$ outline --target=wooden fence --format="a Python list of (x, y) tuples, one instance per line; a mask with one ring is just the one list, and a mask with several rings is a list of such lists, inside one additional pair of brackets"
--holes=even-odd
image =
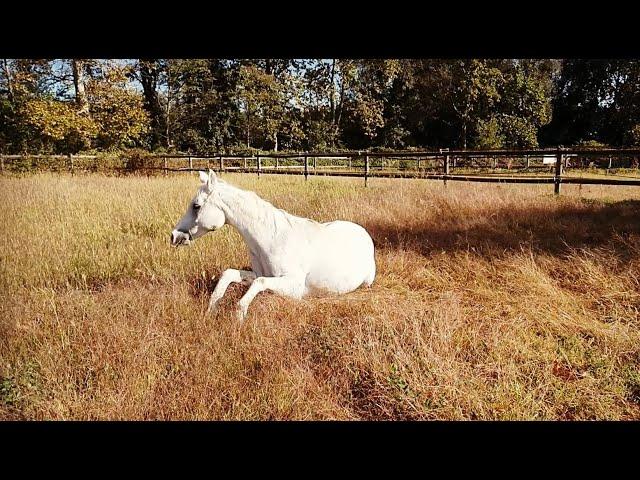
[[(306, 181), (310, 175), (342, 176), (363, 178), (366, 186), (370, 178), (414, 178), (442, 180), (446, 186), (448, 181), (515, 183), (542, 183), (553, 184), (555, 193), (559, 195), (562, 184), (586, 184), (640, 186), (640, 176), (631, 177), (609, 174), (621, 167), (638, 170), (640, 149), (555, 148), (551, 149), (490, 150), (466, 150), (440, 149), (436, 151), (353, 152), (313, 152), (245, 155), (227, 155), (223, 154), (198, 156), (178, 154), (150, 155), (146, 157), (163, 166), (137, 166), (133, 170), (160, 170), (165, 172), (184, 172), (211, 169), (219, 173), (230, 172), (266, 174), (304, 175)], [(12, 162), (30, 159), (60, 159), (64, 169), (73, 172), (82, 169), (79, 160), (97, 160), (95, 155), (0, 155), (0, 171), (11, 170)], [(589, 177), (571, 176), (573, 172), (596, 172), (601, 170), (606, 174)], [(116, 170), (132, 170), (116, 166)]]

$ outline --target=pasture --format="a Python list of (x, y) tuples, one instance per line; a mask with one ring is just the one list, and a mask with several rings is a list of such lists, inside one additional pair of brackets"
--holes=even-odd
[(226, 174), (221, 178), (241, 188), (252, 190), (279, 208), (320, 221), (340, 219), (355, 221), (368, 229), (376, 245), (377, 276), (373, 286), (339, 297), (289, 300), (264, 291), (255, 299), (243, 326), (236, 323), (232, 308), (247, 287), (232, 284), (215, 317), (203, 317), (216, 279), (225, 268), (248, 268), (248, 253), (238, 234), (228, 226), (183, 249), (170, 248), (169, 235), (198, 186), (197, 174), (150, 177), (50, 174), (0, 178), (0, 218), (5, 229), (0, 239), (0, 419), (640, 419), (640, 187), (565, 185), (557, 198), (548, 185), (504, 185), (371, 178), (367, 189), (359, 179), (285, 176)]

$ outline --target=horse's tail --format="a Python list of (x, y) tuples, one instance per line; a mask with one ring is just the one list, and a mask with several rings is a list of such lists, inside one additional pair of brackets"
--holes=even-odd
[(373, 283), (376, 275), (376, 270), (375, 257), (373, 251), (369, 271), (362, 285), (369, 286)]
[(376, 271), (374, 266), (368, 276), (366, 277), (364, 283), (363, 281), (363, 285), (367, 286), (371, 286), (375, 278)]

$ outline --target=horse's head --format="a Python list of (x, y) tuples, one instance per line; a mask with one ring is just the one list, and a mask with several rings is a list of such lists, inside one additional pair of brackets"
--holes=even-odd
[(224, 225), (226, 220), (224, 212), (221, 207), (219, 194), (217, 190), (218, 184), (218, 179), (213, 171), (209, 169), (209, 175), (201, 170), (200, 177), (201, 184), (195, 196), (190, 202), (184, 215), (179, 221), (171, 234), (171, 244), (176, 247), (182, 245), (189, 245), (194, 240), (202, 236), (210, 231), (216, 230)]

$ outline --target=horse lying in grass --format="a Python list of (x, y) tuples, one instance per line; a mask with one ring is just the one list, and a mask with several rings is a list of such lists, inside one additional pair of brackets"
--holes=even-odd
[(341, 294), (353, 291), (363, 285), (368, 286), (374, 281), (376, 270), (373, 241), (364, 228), (352, 222), (340, 221), (321, 223), (305, 218), (295, 216), (275, 207), (252, 192), (241, 190), (217, 178), (213, 170), (208, 173), (200, 172), (201, 185), (186, 211), (171, 234), (171, 244), (176, 247), (190, 245), (193, 241), (209, 232), (217, 230), (228, 223), (239, 231), (248, 247), (251, 260), (251, 271), (228, 269), (223, 272), (211, 296), (207, 313), (213, 313), (231, 282), (239, 282), (251, 286), (238, 303), (236, 313), (239, 321), (246, 319), (248, 307), (257, 294), (266, 290), (297, 299), (310, 294), (334, 293)]

